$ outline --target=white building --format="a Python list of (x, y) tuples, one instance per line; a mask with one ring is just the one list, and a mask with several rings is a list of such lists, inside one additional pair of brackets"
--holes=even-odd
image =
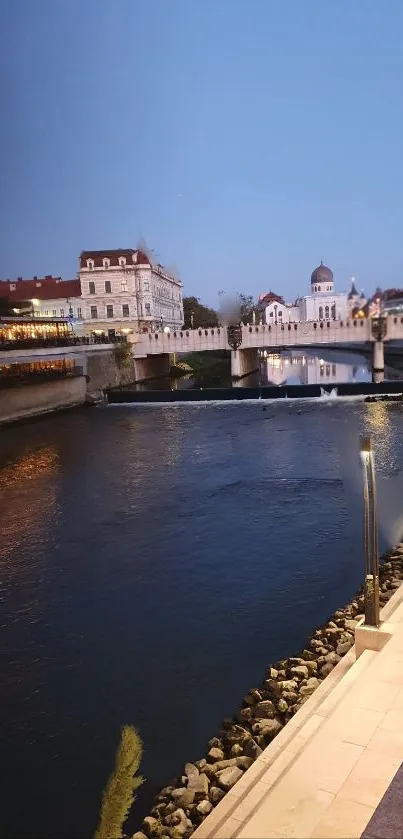
[(348, 317), (348, 300), (346, 292), (334, 292), (334, 285), (333, 272), (321, 262), (319, 266), (312, 272), (311, 279), (311, 294), (304, 296), (297, 301), (300, 315), (300, 321), (343, 320)]
[(120, 332), (126, 333), (146, 329), (156, 330), (168, 327), (172, 330), (179, 329), (183, 323), (182, 283), (161, 266), (154, 263), (148, 255), (141, 251), (132, 249), (115, 249), (117, 250), (83, 251), (80, 256), (80, 269), (79, 273), (83, 314), (86, 325), (86, 331), (115, 333)]
[(31, 314), (35, 317), (65, 318), (70, 317), (76, 325), (82, 324), (83, 312), (79, 279), (64, 280), (60, 277), (50, 275), (43, 277), (34, 276), (30, 279), (17, 278), (12, 280), (0, 281), (0, 296), (4, 296), (12, 303), (15, 314)]
[(349, 313), (348, 298), (346, 292), (334, 292), (333, 272), (322, 263), (311, 274), (311, 293), (298, 299), (294, 304), (286, 304), (283, 298), (271, 292), (260, 296), (258, 306), (262, 313), (263, 320), (266, 324), (330, 320), (342, 320), (347, 318)]

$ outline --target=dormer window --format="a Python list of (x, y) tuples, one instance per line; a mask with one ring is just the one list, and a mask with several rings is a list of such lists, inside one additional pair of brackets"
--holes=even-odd
[(110, 259), (108, 258), (104, 258), (103, 261), (103, 267), (107, 269), (108, 268), (110, 267)]
[(16, 289), (16, 285), (15, 283), (11, 283), (10, 286), (10, 291), (15, 291)]
[(119, 264), (121, 267), (125, 267), (126, 263), (126, 261), (125, 257), (120, 257), (119, 260)]
[(87, 266), (89, 270), (93, 270), (94, 268), (94, 261), (90, 259), (88, 260), (87, 261)]

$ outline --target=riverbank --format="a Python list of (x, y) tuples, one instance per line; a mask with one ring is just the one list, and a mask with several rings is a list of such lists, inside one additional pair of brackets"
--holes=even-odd
[[(336, 610), (327, 623), (315, 631), (299, 654), (282, 660), (269, 667), (260, 688), (251, 688), (234, 716), (223, 721), (222, 728), (208, 743), (204, 757), (192, 763), (185, 763), (183, 774), (161, 790), (149, 815), (143, 821), (144, 832), (136, 832), (132, 839), (143, 839), (147, 836), (175, 839), (187, 838), (194, 832), (214, 808), (236, 784), (247, 770), (351, 648), (354, 643), (354, 630), (362, 615), (364, 603), (363, 589), (346, 607)], [(403, 543), (382, 557), (380, 571), (380, 605), (385, 605), (403, 580)]]

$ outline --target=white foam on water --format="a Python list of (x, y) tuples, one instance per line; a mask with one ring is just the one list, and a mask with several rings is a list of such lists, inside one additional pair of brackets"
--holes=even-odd
[[(261, 397), (257, 398), (233, 399), (196, 400), (145, 402), (130, 402), (108, 403), (108, 407), (148, 407), (152, 408), (165, 407), (185, 407), (183, 406), (205, 407), (209, 405), (216, 407), (227, 405), (255, 404), (266, 405), (282, 404), (286, 401), (289, 403), (321, 403), (325, 402), (329, 403), (351, 403), (364, 401), (370, 394), (351, 395), (341, 396), (326, 393), (318, 397), (288, 397), (266, 398)], [(403, 396), (403, 394), (382, 394), (382, 396)]]

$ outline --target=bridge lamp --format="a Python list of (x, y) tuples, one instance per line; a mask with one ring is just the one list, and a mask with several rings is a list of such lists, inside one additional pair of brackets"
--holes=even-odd
[(170, 332), (170, 328), (171, 327), (167, 326), (163, 328), (165, 329), (163, 330), (165, 334), (171, 333)]
[(378, 538), (377, 507), (374, 462), (372, 443), (370, 437), (362, 437), (360, 445), (360, 453), (363, 469), (364, 499), (364, 546), (365, 568), (364, 603), (365, 625), (379, 627), (379, 571)]

